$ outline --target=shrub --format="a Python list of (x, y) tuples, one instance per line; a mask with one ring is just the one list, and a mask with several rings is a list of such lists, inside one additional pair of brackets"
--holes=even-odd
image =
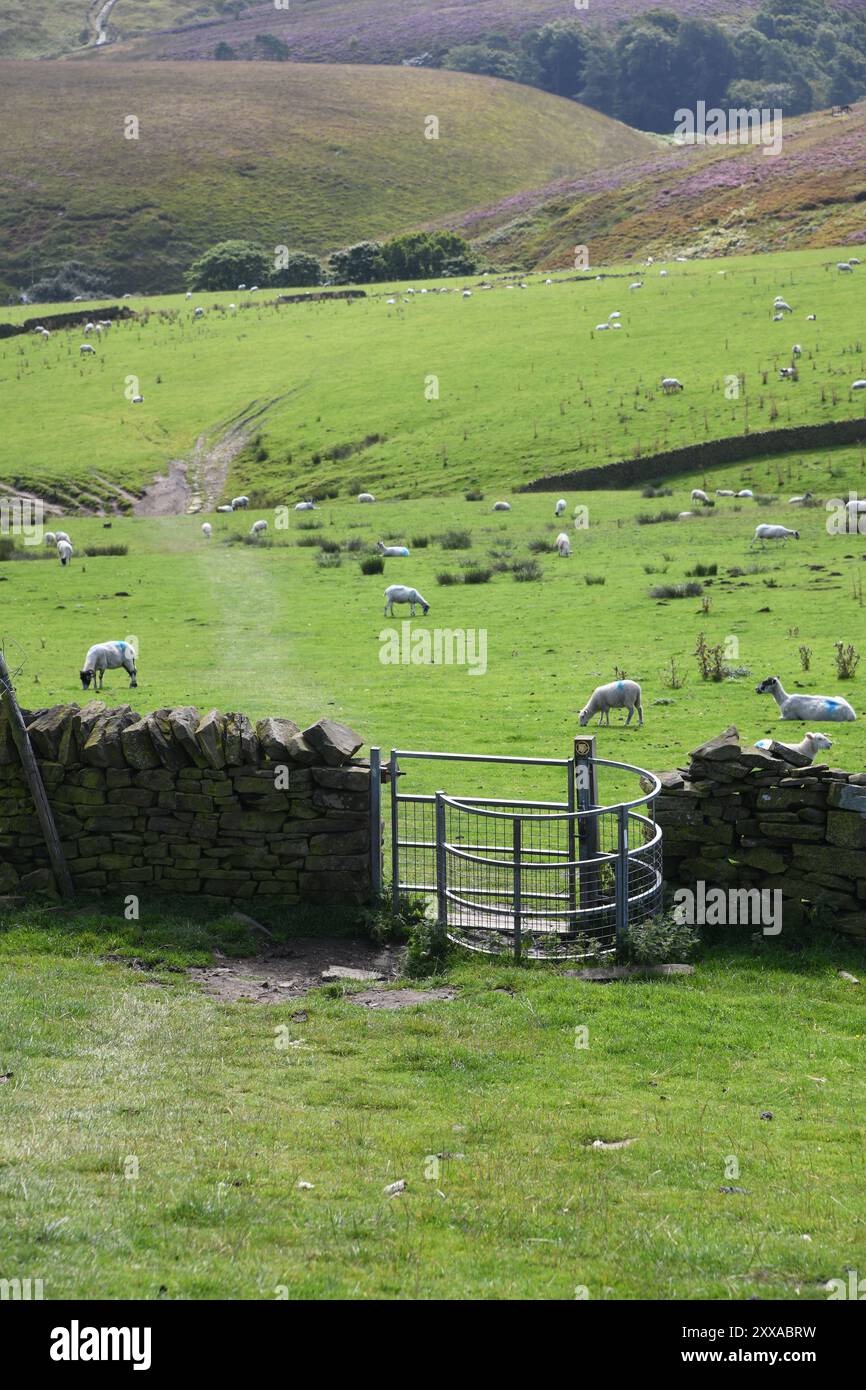
[(539, 538), (529, 541), (528, 548), (532, 554), (544, 554), (549, 552), (552, 548), (550, 542), (545, 538)]
[(442, 586), (450, 586), (462, 583), (462, 576), (453, 572), (447, 571), (441, 571), (436, 574), (436, 583)]
[(313, 519), (306, 519), (297, 521), (297, 528), (303, 531), (310, 531), (322, 529), (323, 522)]
[(483, 584), (487, 583), (491, 580), (493, 571), (488, 568), (474, 565), (466, 569), (463, 578), (464, 584)]
[(834, 644), (835, 654), (834, 658), (837, 676), (841, 680), (854, 679), (860, 656), (852, 644), (845, 646), (839, 641)]
[(673, 491), (669, 488), (648, 485), (641, 490), (641, 497), (648, 499), (671, 496)]
[(307, 535), (299, 537), (296, 541), (295, 544), (300, 547), (316, 547), (319, 543), (318, 539), (314, 536)]
[(427, 548), (429, 544), (429, 538), (426, 536), (411, 537), (411, 547), (415, 549), (420, 549)]
[(650, 597), (656, 599), (674, 599), (700, 596), (703, 592), (703, 586), (699, 583), (694, 582), (656, 586), (650, 590)]
[(424, 899), (400, 897), (396, 912), (393, 906), (393, 899), (390, 891), (385, 891), (371, 907), (363, 910), (361, 915), (368, 934), (376, 944), (401, 943), (408, 940), (414, 928), (426, 921), (426, 904)]
[(101, 270), (89, 267), (76, 260), (70, 260), (46, 271), (27, 291), (28, 300), (33, 303), (57, 303), (70, 301), (79, 295), (89, 299), (101, 299), (110, 297), (112, 292)]
[(323, 271), (320, 263), (314, 255), (303, 251), (291, 250), (282, 258), (278, 267), (271, 272), (270, 282), (273, 286), (283, 288), (302, 288), (320, 286), (323, 281)]
[(438, 538), (440, 546), (446, 550), (470, 549), (472, 543), (471, 538), (471, 532), (464, 530), (452, 530), (445, 533)]
[(683, 962), (695, 949), (699, 942), (699, 935), (691, 926), (677, 920), (676, 912), (669, 912), (643, 921), (630, 923), (627, 940), (627, 956), (632, 963), (640, 965), (653, 965)]
[(382, 245), (377, 242), (365, 241), (332, 253), (328, 261), (328, 271), (331, 282), (338, 285), (371, 283), (386, 278), (382, 256)]
[(353, 537), (347, 539), (345, 543), (345, 550), (348, 552), (358, 552), (364, 550), (364, 541), (359, 537)]
[(360, 562), (360, 567), (362, 574), (367, 575), (382, 574), (384, 571), (384, 560), (382, 556), (377, 554), (364, 557)]
[(322, 552), (329, 554), (334, 554), (339, 552), (340, 548), (339, 542), (331, 539), (323, 538), (319, 538), (317, 542)]
[(603, 586), (606, 582), (606, 576), (602, 576), (589, 574), (584, 574), (584, 580), (587, 586)]
[(699, 633), (694, 653), (698, 663), (701, 677), (705, 681), (721, 682), (727, 673), (724, 663), (723, 650), (721, 643), (711, 647), (706, 643), (704, 633)]
[(188, 286), (192, 290), (214, 291), (235, 289), (239, 283), (266, 283), (271, 273), (271, 260), (263, 248), (257, 244), (246, 240), (232, 239), (213, 245), (191, 265), (186, 277)]
[(512, 566), (512, 571), (514, 578), (517, 582), (532, 582), (541, 580), (543, 577), (543, 572), (540, 566), (536, 560), (532, 560), (516, 561)]
[(320, 568), (337, 568), (341, 566), (342, 558), (337, 548), (337, 552), (331, 552), (320, 550), (316, 556), (316, 565)]
[(718, 567), (717, 563), (706, 565), (699, 563), (691, 570), (686, 571), (687, 577), (693, 578), (710, 577), (716, 576), (718, 572)]
[(448, 274), (469, 274), (475, 270), (477, 261), (469, 243), (458, 234), (448, 231), (433, 232), (413, 232), (390, 240), (381, 247), (381, 258), (385, 279), (432, 278)]
[(665, 510), (657, 513), (641, 513), (637, 515), (636, 520), (638, 525), (657, 524), (655, 523), (674, 521), (678, 519), (678, 513), (674, 511)]
[(99, 557), (126, 556), (128, 553), (128, 546), (123, 544), (115, 544), (111, 545), (94, 545), (86, 546), (83, 553), (87, 557)]
[(484, 493), (477, 489), (473, 488), (466, 491), (464, 495), (467, 502), (484, 501)]

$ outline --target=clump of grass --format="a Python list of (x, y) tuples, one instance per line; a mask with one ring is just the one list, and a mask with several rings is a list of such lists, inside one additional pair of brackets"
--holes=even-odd
[(673, 491), (669, 488), (648, 485), (641, 490), (641, 497), (648, 499), (671, 496)]
[(492, 569), (477, 565), (473, 565), (464, 571), (463, 580), (464, 584), (484, 584), (490, 582), (493, 573)]
[(471, 548), (471, 532), (466, 530), (450, 530), (439, 537), (439, 543), (444, 550), (454, 550), (467, 549)]
[(585, 584), (588, 586), (603, 586), (606, 582), (606, 576), (589, 574), (588, 573), (583, 576)]
[(768, 495), (758, 494), (755, 498), (756, 503), (760, 506), (765, 507), (779, 503), (779, 497), (775, 495)]
[(113, 544), (111, 545), (92, 545), (84, 547), (84, 555), (88, 557), (120, 557), (128, 555), (128, 546), (124, 544)]
[(834, 644), (836, 673), (838, 679), (843, 680), (854, 679), (860, 660), (860, 656), (852, 644), (845, 645), (839, 641)]
[[(239, 538), (241, 543), (259, 548), (273, 548), (274, 542), (270, 538), (259, 535), (246, 534)], [(316, 544), (312, 540), (309, 544)]]
[(534, 582), (543, 579), (543, 571), (535, 559), (515, 561), (511, 568), (514, 578), (518, 582)]
[[(319, 545), (318, 539), (314, 536), (302, 536), (297, 539), (295, 544), (300, 547), (315, 547)], [(245, 543), (250, 541), (254, 538), (248, 537), (244, 537)]]
[(334, 540), (325, 538), (321, 538), (317, 541), (321, 551), (327, 554), (335, 554), (340, 552), (340, 543)]
[(429, 547), (429, 536), (424, 535), (411, 538), (411, 548), (416, 549), (423, 549)]
[(345, 543), (345, 550), (350, 553), (358, 552), (364, 550), (364, 541), (359, 537), (353, 537), (347, 539)]
[(448, 571), (441, 571), (436, 574), (436, 583), (442, 586), (450, 586), (462, 583), (462, 576), (454, 572)]
[(362, 574), (367, 575), (382, 574), (384, 571), (384, 560), (379, 554), (364, 557), (360, 562), (360, 567)]
[(656, 599), (673, 599), (697, 597), (701, 596), (703, 592), (703, 587), (699, 582), (655, 586), (650, 591), (650, 597)]
[(657, 513), (639, 513), (636, 518), (637, 524), (642, 525), (654, 524), (678, 520), (678, 512), (669, 510), (663, 510)]
[(310, 519), (306, 519), (297, 521), (297, 528), (304, 531), (310, 531), (322, 529), (323, 524), (320, 520)]
[(718, 567), (717, 563), (713, 563), (706, 565), (699, 563), (690, 570), (686, 571), (687, 578), (715, 577), (718, 572)]
[(464, 495), (467, 502), (484, 501), (484, 493), (477, 489), (473, 488), (466, 491)]
[(537, 538), (529, 541), (528, 548), (532, 554), (543, 554), (548, 552), (551, 548), (550, 542), (545, 538)]
[(316, 557), (316, 563), (317, 567), (335, 569), (340, 567), (342, 563), (342, 558), (338, 548), (334, 551), (328, 551), (320, 550)]

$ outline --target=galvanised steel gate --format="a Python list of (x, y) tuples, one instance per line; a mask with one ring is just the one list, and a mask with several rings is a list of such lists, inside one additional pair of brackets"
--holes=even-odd
[[(563, 760), (393, 750), (383, 768), (379, 749), (372, 750), (374, 795), (379, 791), (381, 770), (387, 778), (392, 899), (395, 905), (405, 896), (426, 898), (429, 912), (451, 940), (472, 950), (538, 958), (576, 957), (621, 952), (630, 924), (658, 913), (662, 896), (661, 832), (654, 819), (654, 800), (661, 786), (654, 774), (625, 763), (597, 758), (593, 736), (575, 738), (574, 756)], [(515, 766), (532, 771), (562, 769), (563, 800), (535, 800), (401, 790), (400, 781), (414, 761)], [(638, 796), (602, 803), (598, 791), (599, 776), (613, 772), (635, 779)], [(377, 888), (382, 886), (380, 807), (374, 807), (373, 873)]]

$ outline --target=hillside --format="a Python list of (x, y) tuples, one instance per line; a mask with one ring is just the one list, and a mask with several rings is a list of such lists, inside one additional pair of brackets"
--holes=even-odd
[[(183, 271), (202, 249), (225, 236), (241, 236), (321, 253), (366, 236), (379, 236), (533, 186), (542, 178), (585, 173), (653, 150), (651, 139), (569, 102), (517, 85), (445, 72), (398, 68), (319, 67), (285, 64), (145, 64), (93, 68), (79, 64), (39, 64), (37, 83), (31, 63), (0, 63), (0, 293), (28, 286), (47, 265), (73, 258), (104, 269), (115, 292), (181, 288)], [(140, 139), (124, 139), (125, 114), (139, 117)], [(440, 119), (440, 139), (424, 139), (427, 113)], [(18, 158), (22, 149), (29, 151), (25, 173)]]
[(819, 113), (786, 121), (781, 154), (766, 157), (759, 147), (672, 147), (663, 155), (574, 180), (560, 180), (535, 192), (514, 196), (441, 223), (472, 238), (482, 254), (501, 264), (520, 263), (546, 269), (570, 266), (577, 241), (590, 245), (593, 262), (604, 263), (627, 258), (687, 253), (705, 255), (741, 254), (807, 247), (862, 244), (866, 239), (866, 103), (858, 104), (849, 118)]
[[(839, 254), (813, 252), (677, 264), (643, 270), (644, 288), (630, 292), (634, 272), (610, 267), (603, 278), (567, 276), (498, 281), (486, 292), (473, 277), (471, 298), (463, 298), (460, 280), (444, 293), (393, 294), (379, 285), (357, 302), (277, 305), (262, 295), (231, 293), (131, 301), (141, 318), (110, 328), (89, 359), (79, 356), (80, 331), (61, 330), (0, 340), (0, 435), (5, 443), (4, 481), (72, 503), (118, 498), (117, 486), (137, 493), (173, 460), (184, 460), (190, 494), (215, 502), (245, 492), (259, 505), (275, 506), (314, 493), (348, 495), (369, 488), (378, 496), (444, 496), (474, 486), (508, 492), (534, 479), (728, 436), (863, 417), (863, 394), (849, 389), (866, 371), (862, 330), (866, 269), (842, 276), (834, 267)], [(797, 382), (779, 378), (796, 341), (802, 348)], [(794, 312), (775, 323), (770, 306), (776, 294), (785, 294)], [(664, 395), (658, 383), (665, 373), (684, 382), (683, 394)], [(123, 392), (130, 373), (145, 400), (133, 406)], [(621, 331), (595, 331), (618, 311)], [(17, 308), (3, 315), (21, 321), (34, 311)], [(725, 389), (731, 378), (743, 382), (735, 399)], [(181, 485), (169, 511), (185, 507)]]
[[(0, 58), (25, 58), (57, 56), (96, 42), (97, 34), (96, 19), (106, 6), (106, 0), (6, 0), (0, 0)], [(114, 0), (107, 21), (109, 38), (127, 37), (174, 25), (224, 18), (224, 6), (220, 0)]]
[[(561, 0), (382, 0), (293, 0), (286, 11), (277, 10), (272, 0), (254, 0), (246, 5), (228, 0), (117, 0), (108, 27), (110, 42), (105, 58), (210, 59), (220, 41), (242, 50), (250, 46), (258, 34), (267, 33), (287, 42), (294, 61), (378, 63), (396, 63), (428, 51), (439, 52), (494, 32), (515, 36), (538, 24), (573, 16), (604, 27), (656, 7), (655, 0), (609, 0), (580, 12)], [(57, 6), (53, 0), (0, 0), (0, 56), (23, 56), (24, 50), (3, 45), (4, 19), (8, 12), (33, 11), (46, 33), (42, 46), (27, 50), (33, 53), (56, 51), (55, 43), (46, 41), (60, 29), (59, 20), (46, 18)], [(665, 8), (718, 20), (753, 13), (758, 0), (720, 0), (710, 7), (705, 0), (669, 0)], [(70, 48), (74, 43), (73, 24), (65, 25)]]

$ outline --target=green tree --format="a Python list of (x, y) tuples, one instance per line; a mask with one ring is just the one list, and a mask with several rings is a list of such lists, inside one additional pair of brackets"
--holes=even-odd
[(385, 243), (382, 248), (382, 260), (385, 278), (393, 279), (416, 278), (433, 278), (441, 276), (473, 273), (476, 268), (476, 259), (469, 244), (464, 238), (453, 232), (419, 233), (408, 234)]
[(301, 251), (290, 251), (285, 258), (285, 265), (282, 265), (271, 274), (270, 283), (278, 287), (289, 288), (317, 286), (323, 283), (323, 274), (320, 262), (314, 255)]
[(453, 47), (446, 52), (441, 64), (445, 69), (495, 77), (505, 80), (518, 81), (522, 80), (522, 65), (519, 57), (511, 51), (485, 43), (471, 43)]
[(373, 283), (385, 278), (381, 243), (366, 241), (334, 252), (329, 258), (328, 263), (329, 278), (334, 284), (356, 284)]
[(289, 46), (284, 41), (270, 34), (257, 34), (254, 40), (253, 47), (253, 58), (269, 61), (287, 61), (289, 56)]
[(265, 283), (270, 278), (271, 260), (262, 247), (249, 241), (236, 239), (221, 242), (208, 249), (191, 265), (186, 277), (189, 288), (195, 290), (226, 290), (235, 289), (239, 283)]
[(590, 45), (584, 26), (577, 20), (557, 20), (544, 26), (538, 31), (533, 44), (533, 53), (538, 65), (540, 86), (549, 91), (562, 96), (574, 97), (580, 88)]
[(218, 61), (226, 61), (235, 60), (237, 55), (234, 49), (227, 43), (223, 41), (217, 44), (214, 50), (214, 59)]

